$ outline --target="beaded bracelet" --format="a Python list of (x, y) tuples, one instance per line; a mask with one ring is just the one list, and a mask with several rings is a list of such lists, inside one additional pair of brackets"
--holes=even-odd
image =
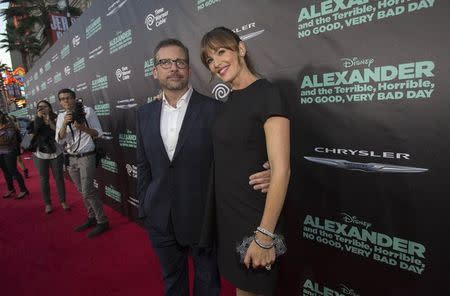
[(274, 242), (273, 242), (270, 244), (264, 244), (261, 242), (255, 237), (254, 240), (256, 244), (260, 247), (264, 249), (270, 249), (274, 247)]
[(258, 228), (257, 226), (257, 231), (271, 238), (271, 239), (275, 239), (276, 237), (277, 236), (264, 228), (260, 226)]

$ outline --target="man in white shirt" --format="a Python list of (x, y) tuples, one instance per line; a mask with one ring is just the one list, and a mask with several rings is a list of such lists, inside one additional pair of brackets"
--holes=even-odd
[(88, 216), (87, 220), (73, 230), (79, 232), (94, 227), (87, 235), (90, 238), (97, 236), (109, 229), (109, 224), (104, 212), (102, 203), (94, 186), (93, 181), (96, 169), (95, 146), (93, 139), (102, 135), (102, 129), (97, 116), (92, 108), (84, 106), (76, 111), (84, 110), (84, 116), (80, 115), (81, 112), (75, 112), (77, 103), (75, 92), (69, 89), (63, 89), (58, 92), (58, 99), (65, 112), (59, 114), (57, 119), (56, 128), (56, 140), (59, 144), (64, 145), (65, 150), (69, 157), (69, 162), (68, 171), (71, 178), (78, 190), (82, 195), (83, 200)]

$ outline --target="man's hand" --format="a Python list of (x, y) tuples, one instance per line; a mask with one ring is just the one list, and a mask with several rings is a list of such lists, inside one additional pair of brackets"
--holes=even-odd
[(252, 185), (254, 190), (261, 190), (262, 193), (267, 193), (270, 183), (271, 176), (271, 172), (269, 162), (265, 162), (263, 166), (266, 170), (254, 174), (249, 177), (249, 184)]
[(67, 111), (66, 116), (65, 114), (63, 123), (66, 127), (69, 123), (71, 123), (73, 119), (72, 113), (71, 111)]
[(66, 136), (66, 129), (68, 125), (72, 122), (73, 118), (72, 113), (71, 111), (67, 111), (65, 116), (64, 117), (62, 125), (58, 132), (58, 138), (60, 139), (64, 139)]
[(85, 123), (80, 124), (76, 120), (73, 124), (74, 127), (79, 130), (83, 132), (84, 132), (88, 133), (88, 129)]
[(88, 134), (92, 137), (95, 138), (98, 136), (98, 132), (94, 129), (87, 127), (86, 123), (83, 123), (81, 124), (75, 121), (73, 124), (74, 127), (79, 130)]

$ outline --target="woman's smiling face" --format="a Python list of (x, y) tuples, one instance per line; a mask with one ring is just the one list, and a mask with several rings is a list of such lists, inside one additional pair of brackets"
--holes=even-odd
[(220, 47), (216, 50), (210, 49), (208, 52), (208, 56), (206, 62), (210, 71), (215, 75), (225, 82), (232, 83), (238, 77), (242, 70), (242, 57), (237, 50), (235, 51), (224, 47)]

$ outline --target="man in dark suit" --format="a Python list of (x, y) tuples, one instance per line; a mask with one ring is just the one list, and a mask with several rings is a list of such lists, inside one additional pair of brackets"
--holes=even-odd
[[(211, 129), (215, 116), (221, 107), (222, 103), (202, 95), (194, 90), (189, 84), (190, 67), (188, 49), (177, 39), (168, 39), (160, 42), (154, 50), (155, 67), (153, 71), (153, 77), (159, 81), (163, 94), (162, 99), (142, 106), (137, 112), (137, 151), (138, 177), (137, 194), (139, 201), (139, 217), (145, 218), (144, 223), (147, 230), (153, 247), (160, 261), (163, 275), (165, 295), (182, 296), (189, 295), (187, 263), (188, 253), (192, 255), (195, 270), (194, 287), (194, 294), (209, 296), (220, 295), (220, 278), (217, 267), (215, 250), (198, 247), (202, 228), (208, 186), (212, 169), (213, 153)], [(261, 172), (253, 176), (257, 185), (255, 189), (267, 189), (269, 172)]]

